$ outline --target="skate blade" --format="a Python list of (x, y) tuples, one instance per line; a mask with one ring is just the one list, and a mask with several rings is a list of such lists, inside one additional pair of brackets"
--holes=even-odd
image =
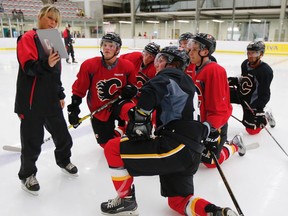
[(79, 176), (79, 172), (78, 172), (74, 174), (70, 173), (66, 170), (63, 168), (61, 168), (62, 172), (66, 174), (67, 175), (74, 177), (78, 177)]
[(103, 215), (112, 215), (115, 216), (113, 215), (118, 216), (138, 216), (139, 214), (140, 213), (136, 210), (133, 211), (119, 212), (120, 213), (112, 214), (102, 212)]
[(27, 189), (25, 185), (22, 184), (21, 187), (23, 190), (30, 194), (35, 195), (33, 196), (37, 196), (40, 194), (38, 192), (40, 191), (32, 191)]

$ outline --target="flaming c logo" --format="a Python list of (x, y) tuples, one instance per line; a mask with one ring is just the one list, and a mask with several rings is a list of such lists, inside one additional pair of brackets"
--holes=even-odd
[(241, 87), (240, 91), (242, 95), (246, 95), (250, 93), (253, 87), (253, 83), (251, 79), (249, 77), (245, 76), (243, 77), (242, 78), (241, 83)]
[(121, 88), (122, 84), (120, 80), (116, 78), (111, 78), (113, 79), (105, 80), (99, 80), (101, 81), (97, 82), (96, 87), (98, 90), (98, 95), (99, 99), (103, 101), (109, 99), (113, 98), (114, 94), (118, 91), (119, 88)]

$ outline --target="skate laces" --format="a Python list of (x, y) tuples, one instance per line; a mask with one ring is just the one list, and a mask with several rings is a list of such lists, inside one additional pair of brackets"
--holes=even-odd
[(107, 207), (108, 208), (112, 208), (117, 206), (121, 204), (122, 198), (121, 199), (118, 195), (116, 198), (108, 200)]
[(28, 177), (25, 182), (25, 185), (29, 187), (35, 185), (39, 184), (35, 176), (33, 175), (29, 177)]
[(232, 140), (232, 143), (238, 146), (242, 146), (243, 145), (242, 134), (237, 134), (237, 136), (236, 134)]
[(264, 114), (266, 114), (266, 117), (269, 123), (271, 123), (275, 121), (272, 113), (268, 111)]
[(232, 140), (232, 144), (238, 145), (240, 142), (241, 137), (238, 135), (234, 136), (234, 138)]
[(68, 170), (71, 170), (76, 166), (71, 163), (69, 163), (65, 168)]

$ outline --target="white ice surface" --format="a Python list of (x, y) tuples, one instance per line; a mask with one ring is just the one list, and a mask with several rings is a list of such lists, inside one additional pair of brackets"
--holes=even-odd
[[(88, 119), (76, 129), (69, 129), (74, 141), (72, 161), (78, 166), (80, 173), (79, 177), (73, 178), (66, 175), (56, 166), (53, 154), (53, 142), (49, 141), (43, 145), (43, 150), (37, 162), (38, 171), (37, 176), (41, 189), (37, 198), (23, 191), (17, 175), (20, 164), (19, 159), (20, 154), (1, 150), (3, 145), (19, 145), (19, 121), (14, 111), (14, 105), (15, 89), (18, 66), (15, 51), (0, 51), (0, 106), (1, 112), (0, 135), (1, 141), (0, 148), (0, 216), (96, 216), (101, 215), (100, 208), (100, 203), (116, 196), (102, 149), (97, 145)], [(282, 151), (270, 135), (264, 130), (258, 135), (250, 136), (246, 133), (242, 125), (230, 117), (228, 138), (232, 138), (236, 133), (243, 132), (245, 144), (260, 142), (260, 147), (250, 151), (243, 157), (235, 155), (221, 166), (226, 178), (241, 209), (245, 216), (282, 216), (287, 215), (288, 173), (288, 158)], [(262, 59), (270, 64), (274, 71), (274, 79), (271, 86), (272, 97), (268, 105), (272, 110), (276, 120), (276, 127), (272, 129), (267, 125), (267, 128), (282, 147), (288, 152), (287, 135), (287, 126), (288, 116), (287, 112), (288, 76), (288, 60), (286, 56), (266, 56)], [(174, 216), (179, 215), (168, 208), (166, 198), (161, 197), (158, 177), (135, 177), (136, 195), (141, 216)], [(195, 195), (202, 197), (220, 206), (228, 206), (235, 209), (231, 199), (217, 169), (209, 170), (201, 166), (195, 177)], [(80, 62), (76, 65), (69, 65), (63, 60), (63, 72), (62, 79), (67, 97), (66, 104), (70, 104), (71, 86), (75, 79), (81, 63), (86, 59), (99, 54), (99, 50), (93, 49), (75, 49), (76, 59)], [(239, 75), (241, 62), (245, 59), (245, 55), (229, 54), (220, 54), (216, 53), (215, 56), (220, 64), (225, 67), (229, 76)], [(233, 115), (241, 119), (242, 115), (240, 107), (234, 106)], [(81, 115), (89, 114), (85, 101), (81, 106)], [(66, 108), (64, 114), (67, 118)]]

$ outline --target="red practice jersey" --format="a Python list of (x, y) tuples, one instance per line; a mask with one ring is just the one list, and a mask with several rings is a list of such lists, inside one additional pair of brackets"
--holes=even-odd
[(196, 72), (196, 65), (190, 64), (186, 71), (190, 75), (193, 80), (195, 84), (197, 89), (200, 106), (200, 114), (202, 122), (206, 121), (210, 123), (214, 128), (219, 128), (226, 124), (228, 120), (232, 113), (232, 106), (230, 103), (230, 94), (226, 71), (223, 67), (218, 64), (214, 62), (210, 62)]
[(133, 63), (135, 67), (138, 72), (136, 76), (137, 76), (137, 88), (140, 89), (144, 84), (146, 82), (150, 79), (154, 77), (156, 73), (156, 70), (154, 66), (154, 62), (153, 61), (147, 65), (144, 66), (142, 63), (143, 61), (143, 57), (141, 52), (131, 52), (133, 53), (129, 53), (121, 55), (120, 58), (126, 59)]
[(63, 34), (63, 38), (67, 38), (69, 36), (70, 32), (69, 33), (67, 29), (64, 29)]
[[(123, 59), (118, 58), (116, 63), (111, 66), (104, 66), (102, 62), (102, 57), (95, 57), (85, 60), (81, 65), (80, 70), (77, 75), (77, 78), (72, 87), (72, 93), (82, 98), (87, 94), (87, 103), (90, 110), (92, 112), (120, 95), (122, 89), (125, 85), (130, 84), (136, 85), (136, 71), (134, 65), (130, 61)], [(107, 121), (110, 115), (109, 109), (105, 109), (100, 112), (93, 115), (98, 119), (102, 121)]]

